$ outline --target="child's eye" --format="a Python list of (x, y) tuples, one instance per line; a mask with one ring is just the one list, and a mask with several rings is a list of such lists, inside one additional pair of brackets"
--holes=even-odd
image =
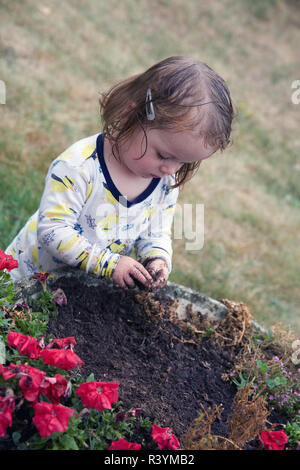
[(159, 152), (157, 152), (158, 158), (161, 160), (168, 160), (168, 158), (167, 157), (163, 157)]
[[(167, 157), (162, 156), (159, 152), (157, 152), (158, 158), (161, 160), (166, 160), (164, 161), (169, 160), (171, 160)], [(180, 166), (184, 165), (184, 162), (183, 162), (179, 164), (182, 165)]]

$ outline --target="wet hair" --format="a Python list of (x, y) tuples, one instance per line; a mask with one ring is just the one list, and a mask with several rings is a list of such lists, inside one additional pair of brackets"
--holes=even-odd
[[(110, 142), (114, 156), (119, 155), (119, 142), (129, 139), (140, 127), (144, 134), (145, 147), (141, 157), (147, 152), (147, 130), (151, 129), (168, 130), (176, 132), (186, 131), (202, 138), (205, 145), (212, 146), (223, 151), (230, 142), (231, 129), (234, 113), (229, 90), (224, 80), (205, 63), (183, 56), (173, 56), (159, 62), (140, 74), (135, 75), (116, 84), (99, 97), (100, 111), (103, 127), (103, 131)], [(181, 186), (193, 176), (201, 162), (185, 163), (175, 174), (175, 184), (171, 188)], [(151, 91), (152, 102), (155, 113), (155, 119), (150, 121), (147, 117), (145, 101), (148, 87)]]

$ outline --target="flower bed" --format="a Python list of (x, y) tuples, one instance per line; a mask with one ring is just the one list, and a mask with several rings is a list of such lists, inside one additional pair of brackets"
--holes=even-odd
[[(298, 370), (289, 360), (288, 347), (273, 336), (265, 336), (251, 329), (250, 314), (242, 304), (224, 301), (229, 313), (222, 321), (214, 321), (190, 309), (185, 320), (178, 320), (175, 302), (162, 292), (152, 293), (136, 290), (126, 292), (119, 289), (113, 291), (108, 287), (89, 287), (72, 277), (62, 277), (47, 286), (47, 276), (40, 277), (42, 289), (39, 298), (23, 304), (13, 305), (11, 296), (3, 294), (12, 288), (7, 279), (2, 278), (2, 310), (0, 320), (1, 333), (6, 349), (6, 361), (1, 370), (0, 417), (0, 448), (5, 449), (147, 449), (283, 449), (297, 448), (299, 439), (298, 402)], [(275, 395), (286, 390), (285, 400), (274, 400)]]

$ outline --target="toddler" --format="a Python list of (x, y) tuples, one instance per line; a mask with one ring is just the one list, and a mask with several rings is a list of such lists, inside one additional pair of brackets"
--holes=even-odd
[(134, 287), (136, 281), (149, 290), (165, 286), (172, 267), (171, 227), (179, 191), (192, 176), (202, 161), (229, 144), (233, 110), (229, 91), (223, 79), (204, 63), (182, 56), (174, 56), (161, 61), (142, 73), (120, 82), (100, 97), (100, 108), (103, 125), (102, 133), (82, 139), (72, 145), (52, 162), (45, 180), (45, 187), (39, 208), (8, 247), (6, 253), (12, 255), (20, 265), (10, 273), (14, 281), (38, 272), (52, 272), (65, 264), (105, 278), (126, 289)]

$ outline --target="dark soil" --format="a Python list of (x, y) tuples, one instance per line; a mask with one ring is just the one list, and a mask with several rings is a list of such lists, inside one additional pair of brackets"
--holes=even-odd
[(65, 278), (58, 280), (53, 288), (62, 288), (68, 299), (68, 304), (59, 308), (59, 314), (56, 320), (49, 323), (48, 334), (58, 337), (74, 336), (77, 342), (74, 350), (85, 363), (80, 369), (80, 374), (85, 378), (93, 373), (96, 381), (120, 381), (119, 396), (125, 409), (142, 408), (144, 414), (164, 427), (171, 427), (179, 440), (199, 413), (201, 402), (206, 408), (222, 404), (223, 412), (220, 420), (215, 422), (213, 428), (214, 434), (226, 436), (226, 421), (232, 410), (232, 402), (237, 389), (231, 382), (222, 380), (222, 374), (230, 372), (233, 367), (233, 355), (235, 351), (231, 349), (220, 349), (211, 339), (204, 337), (197, 344), (193, 342), (191, 333), (184, 332), (178, 325), (170, 321), (168, 313), (173, 300), (158, 293), (152, 294), (157, 301), (158, 309), (150, 315), (146, 308), (136, 299), (137, 291), (112, 290), (108, 287), (98, 288), (84, 286), (74, 279)]

